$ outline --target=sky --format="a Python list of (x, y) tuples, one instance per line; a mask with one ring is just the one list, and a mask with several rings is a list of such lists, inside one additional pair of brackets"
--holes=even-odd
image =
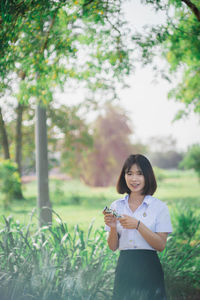
[[(195, 143), (200, 143), (200, 116), (198, 116), (193, 113), (186, 119), (173, 122), (174, 117), (178, 110), (184, 107), (181, 103), (179, 103), (172, 99), (169, 100), (167, 96), (169, 91), (172, 87), (165, 79), (157, 79), (155, 84), (154, 75), (151, 66), (143, 68), (139, 65), (136, 69), (134, 74), (129, 79), (130, 88), (121, 92), (121, 99), (120, 104), (128, 111), (134, 127), (135, 133), (134, 138), (139, 140), (145, 143), (150, 142), (152, 136), (163, 136), (167, 138), (170, 135), (176, 139), (177, 143), (177, 149), (181, 151), (186, 151), (189, 146)], [(160, 14), (156, 14), (153, 10), (146, 6), (141, 5), (139, 0), (133, 0), (125, 3), (124, 10), (126, 20), (129, 22), (132, 29), (141, 30), (145, 24), (157, 24), (162, 23), (164, 19), (164, 15)]]

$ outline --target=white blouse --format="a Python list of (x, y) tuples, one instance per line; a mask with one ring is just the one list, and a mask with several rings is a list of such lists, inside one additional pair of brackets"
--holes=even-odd
[[(172, 226), (171, 222), (168, 208), (166, 204), (158, 199), (155, 198), (150, 195), (146, 195), (141, 205), (133, 212), (130, 208), (128, 203), (129, 195), (127, 195), (123, 198), (115, 201), (111, 204), (110, 208), (114, 209), (117, 213), (121, 215), (125, 214), (135, 218), (139, 220), (147, 226), (151, 230), (154, 232), (161, 232), (172, 233)], [(117, 230), (119, 237), (119, 250), (136, 249), (143, 249), (156, 250), (151, 247), (141, 235), (138, 230), (134, 229), (126, 229), (122, 227), (119, 221), (117, 221)], [(105, 230), (110, 232), (110, 227), (105, 224)]]

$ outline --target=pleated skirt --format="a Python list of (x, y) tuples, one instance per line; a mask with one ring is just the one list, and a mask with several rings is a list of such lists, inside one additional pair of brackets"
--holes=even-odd
[(164, 282), (164, 276), (161, 264), (156, 251), (150, 250), (136, 249), (138, 250), (124, 250), (120, 251), (120, 254), (115, 272), (115, 277), (113, 295), (112, 300), (166, 300), (166, 296)]

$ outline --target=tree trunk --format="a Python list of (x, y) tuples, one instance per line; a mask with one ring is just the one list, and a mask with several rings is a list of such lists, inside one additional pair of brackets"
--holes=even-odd
[(8, 138), (6, 130), (5, 125), (3, 118), (1, 107), (0, 108), (0, 131), (2, 138), (2, 142), (4, 154), (4, 158), (6, 159), (10, 159), (9, 146), (8, 142)]
[(17, 116), (16, 133), (16, 145), (15, 162), (16, 162), (18, 166), (18, 171), (21, 179), (22, 173), (22, 117), (23, 113), (24, 105), (20, 103), (18, 103), (17, 110)]
[[(20, 103), (19, 102), (16, 111), (17, 113), (16, 128), (15, 147), (16, 147), (15, 160), (16, 164), (17, 163), (18, 168), (18, 172), (21, 179), (22, 173), (22, 120), (24, 105)], [(20, 186), (20, 189), (16, 195), (15, 194), (16, 199), (24, 199), (23, 192), (22, 194), (22, 189)]]
[[(24, 104), (19, 102), (18, 100), (18, 105), (16, 111), (17, 115), (16, 126), (16, 139), (15, 144), (16, 150), (15, 157), (15, 161), (17, 164), (20, 177), (21, 179), (22, 173), (22, 122), (23, 116)], [(18, 74), (19, 78), (23, 81), (25, 79), (26, 75), (26, 74), (23, 70), (19, 70)]]
[(49, 198), (48, 174), (48, 160), (47, 139), (46, 116), (46, 108), (39, 102), (36, 109), (36, 171), (37, 175), (38, 195), (38, 199), (37, 199), (39, 215), (39, 226), (43, 226), (43, 225), (52, 223), (52, 215), (51, 204)]

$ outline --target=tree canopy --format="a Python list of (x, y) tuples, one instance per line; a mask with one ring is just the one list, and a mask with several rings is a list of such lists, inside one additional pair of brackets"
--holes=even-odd
[(1, 82), (2, 88), (8, 87), (10, 76), (15, 73), (19, 81), (19, 92), (16, 94), (19, 100), (27, 103), (31, 96), (41, 100), (45, 103), (52, 100), (52, 95), (57, 85), (62, 87), (67, 81), (70, 86), (71, 82), (70, 79), (74, 79), (79, 82), (84, 81), (87, 87), (92, 91), (101, 90), (107, 90), (107, 97), (109, 97), (108, 89), (113, 94), (113, 88), (117, 82), (123, 82), (123, 76), (129, 74), (132, 65), (129, 57), (131, 50), (127, 48), (128, 32), (121, 14), (121, 0), (111, 1), (61, 0), (57, 1), (53, 0), (49, 1), (43, 0), (27, 0), (22, 2), (14, 1), (1, 1), (1, 31), (0, 40), (2, 41), (0, 49), (0, 64)]
[(158, 0), (145, 0), (141, 3), (152, 6), (157, 11), (161, 11), (166, 13), (166, 19), (163, 24), (154, 26), (150, 28), (146, 28), (145, 33), (140, 34), (136, 34), (133, 38), (140, 47), (142, 55), (142, 60), (144, 64), (148, 63), (152, 63), (154, 57), (160, 52), (162, 57), (164, 57), (168, 63), (169, 68), (169, 72), (164, 71), (164, 76), (174, 84), (173, 81), (177, 81), (173, 75), (182, 74), (180, 81), (169, 93), (169, 97), (173, 98), (185, 104), (185, 109), (176, 114), (178, 119), (192, 111), (199, 114), (200, 112), (200, 74), (199, 70), (200, 52), (200, 2), (197, 0), (168, 0), (164, 1)]

